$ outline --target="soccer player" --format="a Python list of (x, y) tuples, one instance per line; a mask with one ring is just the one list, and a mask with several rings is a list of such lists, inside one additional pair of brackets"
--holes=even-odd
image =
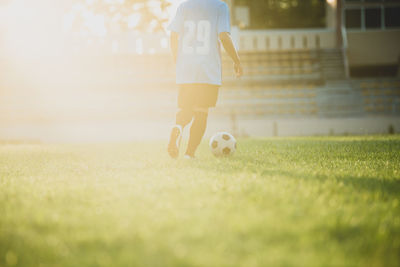
[(219, 0), (187, 0), (178, 7), (176, 14), (168, 28), (171, 32), (170, 43), (173, 57), (176, 64), (176, 81), (179, 86), (178, 105), (179, 110), (176, 115), (176, 124), (172, 129), (168, 146), (168, 153), (173, 158), (177, 158), (179, 154), (179, 146), (184, 127), (192, 121), (188, 146), (184, 158), (194, 158), (196, 150), (204, 135), (206, 128), (209, 108), (215, 107), (218, 97), (218, 92), (222, 82), (222, 71), (220, 41), (228, 54), (234, 62), (234, 69), (237, 77), (241, 76), (243, 71), (239, 57), (230, 35), (230, 18), (227, 4)]

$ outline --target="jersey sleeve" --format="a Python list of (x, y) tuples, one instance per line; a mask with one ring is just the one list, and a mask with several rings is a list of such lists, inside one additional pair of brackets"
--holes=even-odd
[(218, 29), (218, 34), (223, 33), (221, 32), (226, 32), (230, 33), (230, 17), (228, 5), (225, 3), (219, 7), (218, 14), (218, 21), (217, 25)]
[(174, 32), (181, 33), (183, 30), (184, 17), (182, 3), (178, 8), (175, 16), (172, 20), (170, 24), (168, 25), (167, 29)]

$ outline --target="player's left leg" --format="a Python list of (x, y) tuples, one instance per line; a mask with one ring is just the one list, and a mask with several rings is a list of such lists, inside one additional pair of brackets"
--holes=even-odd
[(189, 124), (192, 120), (194, 115), (194, 111), (190, 108), (182, 108), (177, 112), (176, 117), (176, 125), (172, 127), (167, 151), (171, 158), (177, 158), (179, 155), (179, 149), (182, 136), (183, 130), (187, 124)]
[(178, 106), (179, 110), (176, 115), (176, 125), (172, 127), (170, 138), (168, 146), (168, 154), (173, 158), (177, 158), (179, 155), (179, 151), (180, 143), (182, 136), (183, 130), (187, 124), (189, 124), (192, 120), (194, 115), (193, 104), (196, 98), (192, 91), (191, 86), (187, 85), (180, 85), (178, 95)]
[(194, 113), (194, 117), (190, 130), (190, 134), (188, 146), (185, 155), (189, 157), (193, 158), (198, 147), (204, 135), (207, 126), (208, 112), (208, 108), (195, 108)]
[(178, 125), (182, 127), (182, 129), (192, 121), (194, 115), (194, 111), (190, 108), (182, 108), (177, 112), (176, 117), (176, 125)]

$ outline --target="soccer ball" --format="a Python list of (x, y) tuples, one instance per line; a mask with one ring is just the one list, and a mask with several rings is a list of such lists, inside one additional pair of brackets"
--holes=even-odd
[(236, 151), (237, 145), (236, 139), (229, 133), (225, 132), (219, 132), (214, 135), (210, 140), (209, 146), (210, 145), (211, 152), (216, 156), (229, 156), (233, 154)]

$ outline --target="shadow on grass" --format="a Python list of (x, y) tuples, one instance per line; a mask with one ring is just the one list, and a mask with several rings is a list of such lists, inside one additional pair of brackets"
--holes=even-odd
[(299, 172), (292, 170), (291, 171), (280, 169), (274, 163), (252, 158), (248, 156), (241, 156), (243, 157), (229, 158), (220, 158), (218, 164), (207, 162), (199, 162), (194, 165), (194, 167), (208, 171), (212, 170), (226, 174), (226, 173), (234, 175), (238, 173), (245, 172), (252, 174), (256, 174), (263, 178), (275, 176), (299, 180), (310, 181), (314, 180), (321, 182), (333, 180), (338, 184), (342, 182), (344, 186), (353, 188), (356, 191), (366, 191), (372, 193), (380, 193), (392, 196), (400, 196), (400, 179), (393, 178), (393, 179), (382, 178), (373, 176), (336, 175), (338, 174), (332, 173), (332, 175), (328, 175), (320, 173), (312, 173), (313, 169), (311, 167), (309, 172)]
[[(347, 164), (358, 160), (367, 161), (374, 160), (370, 158), (371, 153), (376, 153), (381, 160), (399, 161), (400, 155), (400, 139), (372, 139), (359, 140), (356, 138), (347, 138), (343, 137), (338, 139), (321, 138), (321, 139), (308, 138), (300, 139), (269, 140), (245, 141), (243, 143), (244, 150), (233, 157), (225, 158), (218, 158), (210, 160), (196, 162), (193, 167), (209, 171), (213, 171), (233, 175), (244, 172), (250, 174), (254, 174), (264, 177), (278, 176), (309, 181), (315, 180), (321, 182), (333, 180), (337, 183), (343, 183), (344, 186), (353, 188), (356, 191), (367, 191), (373, 193), (379, 192), (383, 194), (394, 195), (400, 195), (400, 179), (393, 177), (387, 178), (365, 175), (357, 176), (350, 171), (347, 175), (342, 173), (336, 173), (334, 169), (330, 169), (331, 174), (316, 171), (313, 167), (313, 161), (323, 156), (327, 160), (337, 161)], [(291, 166), (292, 161), (296, 158), (306, 160), (310, 165), (309, 169), (298, 170), (294, 168), (284, 168), (284, 166)]]
[(301, 173), (297, 173), (292, 171), (274, 170), (263, 171), (263, 176), (276, 176), (274, 175), (283, 176), (291, 179), (302, 180), (308, 180), (306, 181), (315, 180), (321, 182), (329, 180), (333, 180), (339, 183), (343, 183), (344, 186), (353, 188), (356, 191), (366, 191), (370, 193), (378, 193), (386, 194), (392, 196), (400, 196), (400, 179), (384, 179), (377, 177), (372, 177), (362, 176), (358, 177), (352, 176), (344, 176), (332, 175), (332, 176), (317, 174)]

